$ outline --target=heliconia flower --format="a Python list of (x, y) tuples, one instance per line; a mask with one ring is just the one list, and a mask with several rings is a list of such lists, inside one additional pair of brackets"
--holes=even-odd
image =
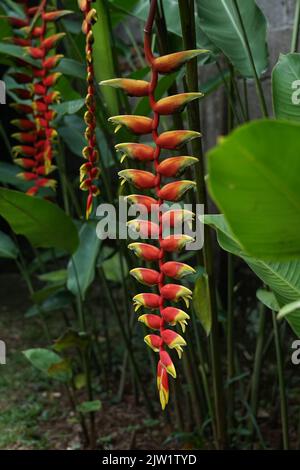
[(150, 189), (155, 187), (156, 183), (156, 176), (153, 174), (149, 172), (143, 170), (131, 169), (127, 169), (125, 170), (121, 170), (118, 174), (119, 176), (122, 180), (121, 184), (124, 184), (126, 180), (130, 183), (134, 184), (134, 186), (140, 189)]
[(121, 115), (117, 116), (109, 117), (108, 121), (116, 125), (115, 134), (123, 125), (129, 130), (135, 134), (139, 135), (148, 134), (152, 132), (152, 127), (153, 121), (149, 118), (144, 116), (126, 115)]
[(160, 241), (160, 245), (162, 249), (168, 252), (175, 252), (180, 251), (189, 243), (190, 243), (194, 241), (193, 237), (186, 235), (169, 235), (171, 236), (166, 237)]
[(127, 221), (127, 226), (132, 229), (136, 232), (140, 233), (141, 236), (145, 238), (158, 238), (159, 234), (159, 225), (150, 221), (141, 219), (135, 219), (128, 222)]
[(188, 309), (189, 305), (189, 302), (192, 298), (192, 291), (186, 287), (181, 285), (175, 284), (167, 284), (162, 287), (160, 292), (163, 297), (167, 300), (173, 301), (177, 302), (182, 299), (185, 303)]
[(162, 340), (160, 336), (154, 334), (150, 334), (145, 337), (144, 340), (149, 347), (155, 352), (159, 352), (159, 350), (162, 344)]
[(46, 58), (42, 63), (43, 68), (49, 70), (55, 68), (63, 57), (63, 55), (61, 54), (56, 54), (58, 55), (51, 56)]
[(22, 130), (31, 130), (35, 129), (35, 123), (32, 121), (28, 119), (15, 119), (11, 121), (11, 124), (18, 128)]
[(171, 261), (164, 263), (161, 267), (161, 271), (167, 276), (178, 280), (188, 275), (193, 274), (196, 272), (192, 267), (184, 263), (179, 262), (175, 261)]
[(131, 275), (142, 284), (149, 286), (153, 286), (157, 284), (158, 284), (160, 275), (158, 271), (152, 269), (144, 268), (135, 268), (130, 271)]
[(51, 49), (56, 46), (59, 41), (63, 38), (65, 37), (66, 33), (62, 32), (61, 33), (57, 33), (46, 38), (42, 43), (42, 47), (43, 47), (47, 50)]
[(127, 200), (130, 204), (134, 204), (143, 208), (146, 208), (148, 212), (149, 212), (155, 208), (158, 207), (158, 201), (155, 199), (149, 196), (134, 194), (126, 196), (125, 195), (125, 200)]
[(134, 252), (139, 258), (141, 258), (146, 261), (157, 261), (160, 259), (161, 255), (160, 249), (155, 246), (143, 243), (132, 243), (128, 245), (128, 248)]
[(190, 319), (189, 315), (182, 310), (174, 307), (165, 307), (161, 312), (161, 314), (165, 322), (169, 323), (171, 326), (175, 326), (178, 322), (179, 323), (181, 327), (183, 332), (184, 332), (186, 327), (187, 321), (188, 320)]
[[(141, 315), (138, 320), (157, 333), (148, 335), (144, 338), (147, 345), (160, 355), (157, 367), (157, 384), (162, 410), (167, 405), (169, 398), (168, 373), (176, 379), (176, 371), (171, 357), (165, 348), (175, 349), (180, 357), (186, 342), (177, 332), (165, 328), (167, 324), (175, 327), (178, 323), (184, 332), (189, 315), (182, 310), (172, 306), (166, 307), (166, 302), (177, 302), (182, 299), (187, 305), (192, 297), (192, 291), (184, 286), (166, 282), (165, 278), (179, 279), (195, 272), (193, 268), (183, 263), (175, 261), (166, 261), (168, 252), (173, 253), (178, 252), (194, 240), (191, 236), (178, 234), (176, 228), (186, 222), (191, 226), (195, 217), (194, 213), (180, 207), (176, 209), (168, 208), (165, 213), (165, 201), (179, 201), (187, 191), (195, 186), (195, 181), (186, 180), (166, 183), (163, 178), (177, 178), (190, 166), (197, 162), (198, 158), (187, 156), (172, 157), (162, 160), (162, 149), (176, 150), (193, 139), (201, 137), (201, 133), (191, 130), (176, 130), (159, 133), (160, 117), (180, 112), (189, 102), (202, 97), (202, 93), (183, 93), (156, 100), (159, 73), (171, 73), (190, 60), (202, 53), (209, 52), (204, 50), (191, 50), (156, 58), (152, 51), (152, 31), (158, 2), (153, 0), (148, 18), (144, 41), (145, 57), (151, 71), (151, 78), (149, 82), (142, 80), (122, 79), (105, 80), (100, 84), (119, 88), (129, 95), (138, 97), (147, 95), (154, 118), (124, 115), (112, 117), (108, 119), (117, 126), (117, 130), (123, 125), (137, 135), (152, 134), (153, 147), (148, 144), (132, 143), (122, 143), (115, 146), (116, 150), (122, 153), (121, 163), (126, 156), (142, 163), (153, 162), (152, 172), (141, 169), (126, 169), (118, 172), (123, 184), (125, 180), (141, 189), (153, 189), (154, 196), (134, 194), (125, 197), (130, 204), (137, 205), (140, 212), (140, 217), (127, 223), (131, 227), (143, 237), (158, 238), (157, 246), (137, 242), (129, 244), (128, 248), (145, 261), (156, 263), (156, 269), (137, 267), (129, 273), (141, 283), (153, 288), (156, 293), (139, 293), (132, 299), (136, 311), (142, 306), (157, 312)], [(84, 10), (89, 5), (89, 0), (79, 0), (80, 8)], [(172, 235), (167, 236), (166, 228), (173, 229)], [(87, 116), (91, 122), (94, 116)], [(145, 219), (151, 212), (151, 218)], [(157, 216), (154, 222), (153, 215)]]
[(196, 93), (183, 93), (172, 96), (170, 96), (163, 98), (156, 103), (154, 107), (154, 110), (161, 115), (168, 115), (182, 112), (186, 105), (190, 102), (194, 100), (199, 99), (204, 96), (200, 91)]
[(100, 85), (110, 86), (115, 88), (119, 88), (126, 92), (129, 96), (140, 97), (147, 96), (149, 93), (149, 82), (143, 80), (139, 80), (124, 78), (114, 78), (116, 79), (105, 80), (100, 82)]
[(190, 50), (174, 53), (159, 57), (154, 59), (153, 64), (154, 69), (158, 72), (162, 74), (168, 74), (173, 72), (179, 69), (183, 65), (190, 60), (196, 57), (201, 54), (207, 53), (210, 51), (203, 49), (197, 49), (195, 50)]
[(180, 147), (194, 139), (199, 138), (203, 135), (200, 132), (187, 130), (177, 130), (173, 131), (167, 131), (163, 133), (158, 137), (157, 141), (157, 145), (162, 148), (166, 149), (175, 150), (179, 149)]
[(199, 161), (197, 158), (189, 156), (179, 156), (177, 157), (171, 157), (164, 160), (159, 164), (157, 170), (162, 176), (169, 177), (177, 177), (181, 175), (185, 170), (185, 169)]
[(70, 10), (54, 10), (56, 11), (45, 12), (43, 16), (43, 19), (46, 21), (55, 21), (58, 19), (63, 18), (61, 17), (74, 13)]
[(168, 378), (168, 374), (166, 368), (162, 365), (160, 361), (158, 362), (157, 373), (157, 386), (162, 410), (164, 410), (169, 400), (169, 391)]
[(11, 135), (11, 137), (20, 142), (25, 143), (34, 143), (36, 140), (37, 136), (36, 132), (18, 132), (20, 133), (15, 133)]
[(123, 156), (122, 155), (121, 164), (126, 156), (130, 158), (141, 161), (152, 161), (154, 158), (154, 149), (150, 146), (144, 144), (134, 143), (120, 143), (122, 144), (117, 144), (115, 147), (117, 151), (122, 152)]
[(161, 299), (159, 295), (150, 293), (142, 293), (135, 296), (134, 295), (133, 302), (135, 310), (136, 311), (141, 307), (143, 306), (148, 309), (154, 309), (159, 308)]
[(189, 180), (179, 180), (167, 184), (161, 188), (158, 192), (159, 197), (162, 199), (175, 202), (179, 201), (188, 190), (195, 187), (196, 185), (197, 184), (193, 181)]
[(14, 78), (14, 79), (17, 83), (22, 84), (31, 84), (32, 80), (32, 77), (29, 75), (25, 73), (21, 72), (13, 72), (9, 74)]
[(186, 346), (186, 342), (183, 337), (174, 331), (169, 329), (166, 329), (161, 332), (161, 338), (166, 345), (171, 349), (175, 349), (177, 351), (179, 358), (181, 358), (183, 350), (182, 349), (183, 346)]
[(161, 316), (152, 314), (144, 314), (138, 318), (138, 321), (145, 324), (145, 325), (151, 329), (155, 330), (159, 330), (161, 326), (162, 320)]
[(184, 223), (188, 223), (190, 226), (194, 219), (195, 215), (193, 212), (185, 209), (171, 209), (163, 214), (161, 220), (163, 229), (163, 231), (165, 227), (170, 228), (178, 227)]
[(12, 92), (16, 94), (19, 98), (26, 100), (30, 99), (32, 95), (32, 93), (31, 91), (27, 89), (22, 89), (23, 88), (19, 89), (12, 89)]
[(175, 380), (176, 376), (176, 371), (172, 360), (170, 356), (167, 351), (163, 350), (161, 350), (159, 354), (160, 356), (160, 362), (165, 369), (166, 369), (167, 373), (171, 375)]
[(22, 155), (31, 156), (35, 156), (36, 152), (36, 148), (30, 146), (22, 145), (17, 145), (19, 146), (14, 146), (12, 149), (12, 153), (13, 157), (16, 157), (22, 154)]

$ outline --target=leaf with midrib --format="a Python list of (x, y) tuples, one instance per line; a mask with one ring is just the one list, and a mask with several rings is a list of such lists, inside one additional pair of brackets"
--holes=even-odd
[(0, 215), (8, 222), (15, 233), (26, 237), (33, 246), (38, 247), (53, 247), (62, 249), (72, 253), (76, 250), (79, 241), (76, 227), (71, 218), (65, 214), (63, 210), (53, 203), (37, 197), (32, 197), (14, 190), (4, 188), (0, 188)]

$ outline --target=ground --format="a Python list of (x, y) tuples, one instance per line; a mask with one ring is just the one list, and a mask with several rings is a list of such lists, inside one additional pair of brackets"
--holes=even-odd
[[(25, 285), (16, 274), (1, 274), (0, 279), (0, 338), (7, 343), (7, 365), (0, 365), (0, 449), (26, 450), (51, 449), (82, 449), (82, 443), (80, 427), (70, 407), (64, 392), (57, 382), (50, 381), (40, 372), (34, 369), (21, 352), (31, 347), (45, 347), (47, 344), (43, 338), (43, 331), (41, 325), (35, 321), (24, 318), (24, 313), (30, 305)], [(171, 431), (165, 421), (151, 420), (142, 406), (135, 404), (134, 396), (126, 395), (121, 403), (114, 403), (111, 399), (107, 401), (101, 397), (103, 407), (97, 419), (97, 424), (99, 436), (98, 447), (104, 446), (109, 449), (157, 449), (170, 448), (171, 444), (165, 444), (166, 440)]]

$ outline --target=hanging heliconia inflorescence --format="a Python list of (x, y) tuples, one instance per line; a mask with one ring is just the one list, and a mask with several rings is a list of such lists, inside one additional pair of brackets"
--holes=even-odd
[(53, 33), (53, 22), (71, 12), (64, 10), (54, 10), (47, 7), (47, 2), (43, 0), (38, 6), (31, 7), (28, 0), (17, 0), (23, 11), (20, 17), (12, 16), (8, 17), (13, 29), (13, 37), (7, 39), (14, 44), (23, 48), (24, 53), (16, 62), (16, 68), (10, 73), (17, 85), (11, 90), (18, 98), (18, 102), (11, 105), (21, 116), (17, 119), (13, 119), (12, 124), (19, 129), (12, 137), (20, 143), (12, 148), (15, 163), (24, 169), (17, 175), (32, 184), (26, 194), (33, 195), (37, 194), (40, 188), (49, 187), (55, 190), (56, 181), (48, 177), (55, 169), (53, 162), (54, 151), (53, 146), (57, 134), (52, 122), (55, 117), (55, 111), (51, 108), (51, 104), (59, 102), (60, 96), (54, 87), (61, 73), (53, 71), (63, 56), (55, 53), (56, 44), (64, 37), (65, 33)]
[(87, 128), (85, 134), (87, 145), (83, 150), (83, 157), (88, 161), (80, 167), (80, 188), (88, 193), (86, 208), (86, 218), (88, 219), (92, 210), (93, 202), (93, 198), (99, 194), (99, 189), (95, 182), (98, 179), (100, 170), (97, 165), (99, 158), (99, 154), (96, 148), (96, 128), (95, 105), (95, 78), (93, 62), (93, 47), (94, 39), (92, 27), (97, 21), (97, 12), (92, 6), (93, 0), (78, 0), (79, 7), (84, 14), (84, 18), (82, 30), (86, 37), (86, 49), (85, 47), (87, 66), (87, 84), (88, 88), (86, 98), (86, 106), (87, 110), (84, 117)]
[[(112, 117), (108, 119), (117, 126), (123, 125), (136, 135), (152, 134), (154, 146), (137, 143), (124, 143), (116, 145), (116, 149), (132, 159), (149, 164), (153, 163), (153, 172), (135, 169), (126, 169), (119, 172), (121, 179), (129, 182), (139, 189), (154, 191), (154, 196), (134, 194), (126, 198), (131, 203), (143, 205), (150, 212), (158, 209), (158, 223), (138, 219), (128, 222), (146, 238), (150, 233), (158, 238), (158, 246), (146, 243), (132, 243), (128, 246), (139, 257), (148, 262), (156, 262), (156, 269), (142, 268), (132, 269), (131, 274), (141, 283), (155, 288), (158, 293), (142, 293), (135, 296), (133, 300), (136, 311), (141, 307), (155, 312), (141, 315), (138, 319), (155, 332), (146, 336), (145, 341), (159, 356), (157, 371), (157, 384), (162, 409), (168, 402), (169, 396), (168, 373), (176, 379), (176, 370), (168, 350), (175, 349), (180, 359), (182, 352), (182, 347), (186, 345), (184, 338), (170, 327), (179, 324), (184, 332), (189, 315), (184, 311), (172, 305), (173, 302), (184, 301), (188, 307), (192, 292), (185, 286), (173, 283), (173, 279), (178, 280), (194, 272), (193, 268), (183, 263), (166, 259), (168, 254), (174, 254), (182, 249), (194, 239), (188, 235), (175, 233), (168, 236), (163, 236), (163, 225), (165, 214), (161, 209), (165, 201), (177, 202), (182, 199), (185, 192), (196, 185), (191, 180), (176, 180), (165, 183), (163, 178), (177, 178), (188, 167), (196, 162), (196, 158), (188, 156), (176, 156), (160, 160), (162, 150), (166, 149), (174, 151), (193, 139), (201, 137), (199, 132), (184, 130), (169, 131), (159, 134), (160, 116), (180, 112), (188, 102), (201, 97), (202, 93), (184, 93), (156, 100), (155, 95), (159, 74), (170, 74), (177, 70), (188, 61), (206, 51), (194, 50), (180, 52), (158, 57), (154, 56), (151, 48), (153, 24), (158, 1), (152, 0), (148, 19), (145, 29), (145, 57), (151, 69), (151, 83), (142, 80), (122, 79), (107, 80), (101, 84), (121, 88), (131, 96), (139, 97), (148, 96), (153, 113), (153, 118), (125, 115)], [(168, 215), (171, 227), (175, 228), (176, 224), (183, 222), (188, 211), (181, 209), (171, 210)], [(166, 282), (166, 278), (170, 278), (171, 282)], [(188, 213), (192, 219), (194, 214)]]

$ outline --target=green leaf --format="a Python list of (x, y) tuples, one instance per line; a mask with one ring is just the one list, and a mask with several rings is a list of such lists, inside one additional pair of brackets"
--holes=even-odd
[(299, 91), (300, 87), (300, 53), (291, 53), (286, 55), (281, 54), (277, 63), (272, 72), (272, 82), (273, 104), (274, 112), (277, 118), (295, 121), (300, 121), (300, 95)]
[(96, 412), (101, 410), (102, 406), (102, 404), (100, 400), (96, 400), (92, 401), (87, 401), (82, 403), (77, 406), (77, 411), (81, 413), (91, 413)]
[[(95, 60), (94, 64), (95, 74), (97, 82), (115, 77), (115, 72), (113, 52), (109, 21), (110, 22), (106, 1), (102, 0), (95, 0), (93, 8), (95, 8), (98, 14), (98, 20), (93, 29), (95, 39), (94, 48), (94, 56), (102, 59), (100, 60)], [(119, 109), (117, 95), (117, 90), (111, 87), (102, 87), (101, 91), (103, 94), (110, 115), (115, 115), (119, 114)]]
[(79, 241), (77, 231), (72, 219), (63, 212), (58, 206), (53, 203), (37, 197), (32, 197), (10, 189), (0, 188), (0, 214), (10, 225), (13, 231), (17, 234), (25, 236), (34, 247), (45, 247), (60, 248), (72, 253), (76, 250)]
[(38, 278), (38, 279), (42, 281), (56, 283), (62, 285), (64, 285), (66, 283), (67, 277), (67, 270), (63, 269), (61, 269), (59, 270), (53, 271), (39, 275)]
[[(300, 299), (300, 261), (296, 260), (283, 262), (269, 262), (251, 257), (246, 254), (243, 249), (234, 236), (227, 223), (223, 215), (204, 215), (204, 222), (214, 228), (217, 232), (218, 242), (223, 249), (240, 257), (245, 261), (254, 272), (274, 293), (278, 302), (281, 307), (285, 304)], [(300, 310), (288, 316), (287, 320), (296, 334), (300, 337)]]
[(257, 299), (261, 302), (271, 310), (276, 311), (277, 311), (281, 308), (280, 307), (276, 298), (276, 297), (273, 292), (262, 289), (259, 289), (256, 293)]
[(20, 168), (15, 165), (8, 163), (4, 162), (0, 162), (0, 182), (4, 184), (7, 184), (12, 185), (19, 189), (23, 191), (27, 191), (30, 187), (30, 183), (27, 182), (16, 176), (20, 173)]
[(42, 304), (43, 302), (54, 294), (60, 292), (58, 291), (62, 291), (62, 287), (61, 283), (52, 283), (48, 285), (47, 285), (41, 289), (37, 290), (33, 293), (31, 297), (33, 301), (37, 304)]
[(18, 257), (19, 251), (17, 247), (10, 237), (6, 234), (4, 232), (0, 231), (0, 258), (16, 259)]
[(66, 101), (62, 103), (56, 104), (52, 106), (55, 111), (60, 115), (62, 116), (66, 114), (70, 114), (71, 115), (76, 113), (83, 107), (85, 103), (85, 99), (77, 99), (70, 101)]
[(208, 163), (209, 175), (208, 182), (210, 191), (214, 200), (225, 216), (234, 234), (247, 253), (258, 258), (280, 260), (300, 256), (300, 187), (299, 183), (300, 165), (300, 126), (294, 123), (266, 120), (261, 120), (244, 125), (233, 132), (230, 136), (223, 138), (220, 144), (208, 153)]
[(300, 300), (298, 300), (288, 304), (281, 308), (278, 314), (277, 318), (278, 320), (283, 318), (298, 310), (299, 312), (300, 308)]
[(203, 273), (196, 281), (194, 290), (193, 295), (193, 305), (195, 312), (199, 319), (207, 335), (211, 334), (210, 333), (211, 327), (211, 314), (209, 297), (208, 278), (207, 274)]
[(26, 62), (32, 65), (36, 65), (36, 61), (29, 56), (29, 55), (24, 52), (25, 50), (23, 47), (11, 44), (5, 43), (0, 43), (0, 54), (2, 54), (6, 56), (12, 56), (10, 57), (21, 59)]
[(82, 157), (82, 151), (83, 149), (86, 145), (86, 141), (84, 137), (84, 130), (82, 133), (79, 129), (73, 128), (69, 126), (65, 126), (63, 127), (59, 127), (58, 130), (59, 135), (61, 136), (63, 140), (71, 151), (76, 155), (80, 157)]
[(85, 80), (86, 78), (86, 68), (84, 64), (73, 59), (71, 59), (63, 58), (60, 62), (58, 66), (56, 67), (55, 71), (60, 72), (63, 74), (71, 77)]
[[(211, 42), (217, 46), (224, 53), (239, 72), (245, 77), (252, 77), (254, 76), (249, 55), (247, 50), (239, 20), (236, 14), (232, 0), (197, 0), (198, 12), (200, 26)], [(238, 4), (244, 24), (257, 71), (259, 75), (267, 69), (268, 61), (268, 54), (266, 42), (266, 20), (263, 14), (256, 4), (254, 0), (238, 0)]]
[(88, 337), (73, 330), (67, 330), (61, 337), (54, 342), (53, 348), (56, 352), (60, 352), (62, 351), (71, 349), (76, 348), (80, 349), (82, 351), (87, 347), (88, 343)]
[(88, 221), (82, 225), (79, 234), (80, 241), (78, 249), (70, 261), (68, 267), (68, 274), (67, 287), (75, 296), (79, 296), (84, 299), (88, 288), (94, 280), (96, 260), (97, 258), (101, 242), (96, 233), (96, 223), (92, 221)]
[[(123, 279), (122, 277), (122, 273), (120, 265), (120, 256), (117, 252), (116, 254), (111, 257), (111, 258), (107, 260), (102, 262), (101, 264), (105, 274), (106, 280), (114, 282), (121, 283)], [(121, 256), (122, 264), (123, 264), (124, 276), (127, 277), (128, 275), (128, 267), (126, 261), (123, 256), (122, 258)]]
[(38, 305), (33, 305), (25, 312), (24, 317), (27, 318), (31, 318), (39, 315), (61, 310), (70, 306), (72, 302), (72, 296), (69, 292), (65, 291), (59, 291), (49, 296), (43, 301)]
[(25, 356), (31, 363), (34, 367), (41, 371), (49, 377), (51, 377), (61, 381), (68, 381), (71, 377), (71, 372), (70, 367), (66, 367), (66, 364), (61, 365), (66, 361), (62, 361), (61, 357), (53, 351), (47, 349), (39, 348), (33, 348), (22, 352)]

